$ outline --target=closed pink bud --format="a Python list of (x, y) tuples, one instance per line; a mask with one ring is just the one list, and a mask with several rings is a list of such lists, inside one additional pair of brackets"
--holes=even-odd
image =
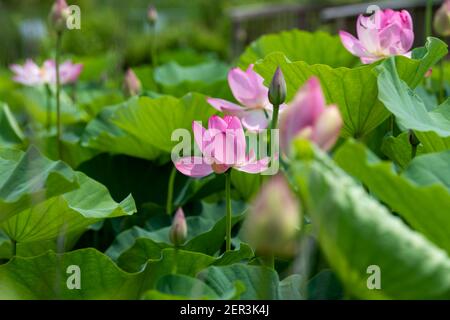
[(154, 5), (150, 5), (148, 8), (147, 13), (147, 18), (149, 22), (152, 26), (155, 25), (158, 19), (158, 14), (156, 9)]
[(340, 131), (342, 127), (343, 123), (339, 110), (335, 104), (326, 108), (319, 117), (315, 124), (311, 139), (315, 143), (319, 146), (324, 150), (329, 150), (333, 147), (337, 140), (339, 136)]
[(435, 15), (434, 20), (434, 28), (437, 34), (438, 34), (445, 37), (450, 36), (450, 0), (446, 0), (438, 10)]
[(179, 246), (183, 244), (186, 240), (188, 231), (185, 216), (183, 211), (182, 208), (179, 208), (176, 213), (174, 218), (172, 224), (169, 234), (170, 241), (176, 246)]
[(295, 247), (296, 237), (301, 225), (301, 208), (298, 200), (292, 192), (285, 178), (281, 175), (275, 176), (264, 185), (254, 201), (253, 205), (244, 223), (242, 231), (243, 238), (253, 246), (259, 254), (274, 254), (284, 256), (292, 255)]
[(70, 13), (69, 10), (68, 6), (65, 0), (56, 0), (53, 5), (50, 12), (49, 17), (50, 24), (51, 24), (54, 29), (58, 32), (62, 32), (66, 27), (66, 21)]
[(289, 156), (290, 152), (290, 146), (294, 138), (302, 137), (313, 142), (321, 148), (326, 151), (330, 150), (333, 146), (338, 138), (343, 122), (339, 110), (335, 105), (327, 106), (325, 100), (318, 78), (312, 77), (306, 83), (298, 92), (295, 98), (283, 112), (280, 119), (280, 145), (283, 152)]
[(141, 82), (140, 81), (136, 75), (132, 70), (133, 69), (128, 69), (125, 75), (124, 83), (124, 87), (125, 91), (129, 96), (133, 96), (137, 95), (141, 92), (142, 88)]

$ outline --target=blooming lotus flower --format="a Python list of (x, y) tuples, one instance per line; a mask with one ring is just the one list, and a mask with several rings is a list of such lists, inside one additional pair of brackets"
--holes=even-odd
[(434, 28), (436, 32), (440, 35), (445, 37), (450, 36), (450, 0), (445, 0), (445, 1), (435, 14), (434, 21)]
[(185, 241), (187, 237), (187, 231), (188, 233), (187, 225), (184, 213), (181, 207), (177, 211), (173, 220), (171, 228), (169, 232), (169, 237), (171, 242), (176, 246), (182, 245)]
[(210, 98), (207, 99), (208, 103), (216, 109), (228, 115), (236, 116), (240, 118), (244, 127), (249, 130), (258, 131), (268, 127), (272, 113), (273, 107), (268, 98), (268, 88), (263, 85), (264, 79), (253, 70), (253, 65), (251, 64), (245, 72), (238, 68), (233, 68), (228, 74), (228, 83), (235, 98), (243, 107), (228, 101), (222, 99)]
[(298, 136), (311, 140), (321, 148), (327, 151), (332, 148), (339, 136), (339, 133), (343, 123), (339, 110), (335, 105), (326, 106), (325, 100), (318, 78), (312, 77), (306, 83), (304, 87), (299, 90), (296, 96), (281, 116), (280, 123), (280, 144), (281, 148), (285, 154), (289, 155), (291, 141)]
[(340, 31), (340, 37), (342, 42), (346, 49), (354, 55), (360, 57), (363, 64), (369, 64), (381, 59), (391, 56), (398, 55), (402, 55), (410, 57), (410, 51), (412, 47), (414, 39), (413, 24), (412, 19), (408, 11), (404, 10), (400, 11), (396, 11), (389, 9), (376, 11), (373, 15), (369, 16), (359, 15), (357, 22), (357, 31), (358, 39), (344, 31)]
[[(29, 86), (37, 86), (47, 84), (56, 84), (56, 66), (54, 60), (46, 60), (41, 68), (30, 59), (28, 59), (23, 66), (16, 64), (11, 65), (10, 67), (14, 74), (13, 80), (19, 83)], [(82, 64), (74, 64), (68, 60), (61, 64), (59, 68), (60, 80), (61, 84), (67, 84), (76, 82), (82, 70), (83, 66)]]
[(203, 156), (184, 157), (175, 162), (176, 169), (185, 175), (197, 178), (204, 177), (214, 172), (219, 174), (227, 172), (230, 168), (249, 173), (260, 173), (268, 169), (269, 157), (257, 161), (253, 151), (246, 155), (246, 140), (243, 128), (239, 119), (235, 116), (229, 116), (220, 117), (214, 114), (209, 120), (207, 130), (198, 123), (194, 121), (192, 125), (195, 141)]
[(296, 243), (295, 239), (301, 225), (301, 209), (299, 201), (291, 191), (289, 186), (285, 178), (280, 174), (275, 176), (263, 185), (260, 192), (253, 202), (242, 228), (242, 237), (255, 248), (258, 254), (274, 254), (287, 256), (292, 254)]

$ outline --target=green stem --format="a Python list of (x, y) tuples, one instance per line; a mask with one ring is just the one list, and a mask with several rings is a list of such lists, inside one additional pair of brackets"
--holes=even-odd
[(155, 70), (157, 66), (157, 39), (156, 28), (156, 24), (155, 24), (151, 26), (152, 30), (152, 35), (153, 41), (151, 50), (151, 54), (153, 70)]
[(425, 31), (426, 38), (430, 37), (432, 34), (432, 23), (433, 5), (433, 0), (427, 0), (426, 12)]
[(12, 257), (16, 256), (17, 250), (17, 242), (15, 240), (11, 239), (12, 253)]
[(269, 132), (269, 144), (268, 146), (269, 154), (267, 155), (271, 156), (272, 150), (271, 151), (272, 143), (272, 130), (276, 129), (278, 125), (279, 110), (279, 106), (278, 105), (274, 105), (273, 108), (273, 115), (271, 125)]
[(51, 90), (49, 85), (47, 84), (45, 85), (46, 95), (46, 117), (47, 115), (46, 122), (46, 129), (49, 134), (50, 132), (51, 124), (52, 120), (51, 117)]
[(226, 251), (230, 251), (231, 249), (231, 238), (232, 222), (231, 201), (231, 176), (229, 171), (225, 173), (225, 182), (226, 204)]
[(439, 84), (440, 82), (439, 89), (439, 102), (440, 104), (444, 102), (444, 95), (445, 91), (444, 82), (444, 72), (445, 74), (444, 65), (445, 59), (443, 59), (440, 63)]
[(171, 215), (173, 211), (173, 199), (174, 185), (176, 174), (177, 171), (175, 167), (173, 167), (170, 175), (168, 187), (167, 198), (166, 209), (166, 213), (169, 215)]
[(56, 109), (57, 117), (56, 121), (57, 129), (57, 147), (59, 159), (62, 159), (62, 139), (61, 141), (62, 135), (61, 119), (60, 96), (60, 80), (59, 67), (60, 53), (61, 47), (62, 33), (58, 31), (57, 35), (56, 46), (55, 58), (56, 74)]
[(174, 257), (174, 262), (172, 268), (172, 274), (176, 274), (177, 273), (178, 265), (178, 256), (179, 250), (178, 246), (175, 246)]
[(391, 113), (390, 120), (390, 132), (392, 135), (393, 136), (394, 136), (394, 132), (395, 120), (395, 116), (392, 114)]

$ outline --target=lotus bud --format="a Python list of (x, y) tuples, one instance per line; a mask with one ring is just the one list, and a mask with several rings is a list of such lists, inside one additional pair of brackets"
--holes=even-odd
[(286, 84), (283, 73), (282, 72), (280, 67), (279, 66), (276, 70), (271, 83), (270, 86), (268, 94), (269, 100), (271, 104), (275, 106), (279, 106), (285, 102), (287, 89), (286, 88)]
[(66, 21), (70, 14), (68, 6), (65, 0), (56, 0), (53, 5), (50, 12), (49, 16), (49, 20), (51, 25), (54, 29), (54, 30), (58, 32), (62, 32), (66, 27)]
[(176, 213), (174, 218), (172, 224), (169, 234), (170, 241), (176, 246), (178, 246), (182, 245), (185, 241), (187, 237), (187, 226), (185, 216), (183, 211), (182, 208), (179, 208)]
[(154, 5), (150, 5), (148, 8), (147, 13), (147, 18), (150, 25), (154, 26), (156, 23), (158, 19), (158, 14), (156, 9)]
[(124, 83), (125, 92), (130, 96), (134, 96), (139, 94), (142, 90), (142, 86), (140, 81), (136, 75), (132, 70), (133, 69), (128, 69), (125, 76)]
[(437, 34), (438, 34), (445, 37), (450, 36), (450, 0), (446, 0), (438, 10), (435, 15), (434, 20), (434, 28)]
[(334, 145), (339, 137), (343, 122), (339, 109), (335, 105), (331, 105), (325, 109), (319, 117), (316, 123), (311, 139), (324, 150), (330, 150)]
[(267, 182), (262, 188), (259, 194), (256, 198), (248, 215), (244, 223), (242, 231), (244, 240), (254, 247), (259, 255), (274, 254), (280, 256), (290, 256), (295, 253), (295, 240), (301, 224), (301, 209), (298, 199), (292, 193), (286, 180), (282, 175), (277, 175)]

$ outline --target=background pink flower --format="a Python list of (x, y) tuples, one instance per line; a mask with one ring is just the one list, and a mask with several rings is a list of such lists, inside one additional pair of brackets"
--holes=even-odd
[(357, 22), (357, 31), (358, 39), (352, 35), (344, 31), (340, 31), (340, 37), (343, 44), (350, 53), (361, 58), (362, 63), (368, 64), (387, 57), (397, 55), (401, 55), (410, 56), (410, 51), (412, 47), (414, 39), (413, 24), (411, 16), (407, 10), (397, 11), (389, 9), (376, 11), (373, 15), (369, 16), (359, 15)]
[(208, 98), (208, 103), (216, 109), (228, 115), (234, 115), (241, 119), (243, 125), (246, 129), (254, 131), (262, 130), (267, 128), (271, 119), (273, 108), (272, 104), (268, 101), (268, 88), (263, 85), (264, 79), (253, 70), (253, 65), (250, 65), (245, 72), (238, 68), (233, 68), (228, 75), (228, 82), (231, 90), (235, 98), (242, 106), (233, 103), (222, 99)]
[[(32, 59), (27, 59), (24, 65), (13, 64), (9, 67), (14, 73), (13, 80), (24, 85), (31, 86), (37, 86), (47, 84), (56, 84), (56, 68), (54, 60), (46, 60), (40, 68)], [(61, 84), (68, 84), (76, 82), (82, 70), (83, 66), (82, 64), (74, 64), (69, 60), (68, 60), (60, 64), (59, 71)]]
[(214, 115), (209, 120), (207, 130), (198, 123), (194, 121), (192, 125), (194, 134), (195, 141), (201, 152), (202, 156), (185, 157), (178, 160), (175, 164), (177, 170), (186, 175), (197, 178), (203, 177), (213, 173), (224, 173), (230, 168), (249, 173), (261, 173), (267, 169), (269, 162), (269, 158), (257, 160), (252, 150), (248, 156), (246, 153), (246, 140), (243, 128), (239, 119), (235, 116), (226, 116), (222, 119), (221, 117)]

